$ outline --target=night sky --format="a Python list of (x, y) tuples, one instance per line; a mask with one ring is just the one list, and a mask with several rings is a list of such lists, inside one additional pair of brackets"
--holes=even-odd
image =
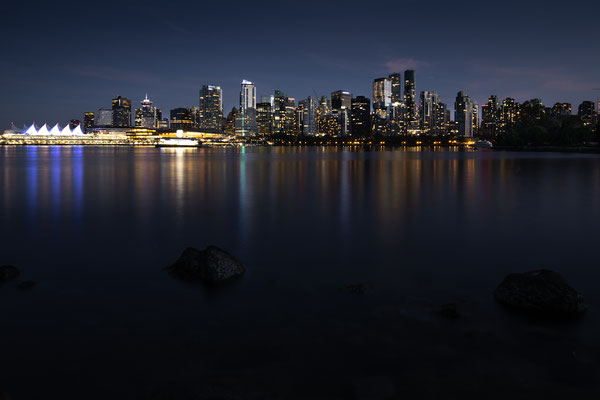
[(452, 110), (456, 91), (463, 90), (482, 105), (491, 94), (523, 100), (539, 96), (547, 106), (559, 101), (572, 102), (574, 111), (581, 101), (600, 98), (598, 69), (600, 58), (600, 4), (588, 1), (553, 2), (495, 1), (363, 1), (329, 2), (319, 1), (277, 2), (261, 0), (238, 3), (229, 1), (151, 2), (46, 2), (39, 4), (23, 1), (0, 5), (2, 56), (0, 63), (0, 128), (6, 129), (12, 120), (19, 125), (32, 122), (64, 125), (71, 118), (81, 119), (83, 112), (109, 107), (111, 99), (119, 94), (132, 99), (136, 108), (146, 92), (167, 117), (171, 108), (198, 105), (198, 90), (202, 84), (215, 84), (223, 87), (225, 114), (239, 101), (239, 84), (243, 78), (255, 81), (259, 98), (279, 89), (298, 100), (313, 94), (313, 87), (320, 97), (340, 88), (371, 97), (372, 79), (409, 68), (416, 70), (417, 90), (436, 90)]

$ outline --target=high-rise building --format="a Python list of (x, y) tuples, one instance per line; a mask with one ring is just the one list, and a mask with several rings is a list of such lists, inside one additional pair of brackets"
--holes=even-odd
[(331, 93), (331, 104), (332, 110), (339, 110), (343, 108), (350, 110), (351, 108), (352, 95), (350, 92), (339, 90)]
[(570, 116), (572, 113), (572, 105), (569, 103), (555, 103), (551, 111), (553, 116), (556, 117), (561, 117)]
[(508, 132), (512, 128), (516, 122), (519, 108), (519, 104), (515, 102), (514, 98), (504, 98), (500, 111), (500, 124), (499, 133), (504, 134)]
[(370, 135), (371, 131), (370, 100), (363, 96), (358, 96), (352, 99), (351, 108), (351, 131), (354, 136), (366, 136)]
[(379, 118), (384, 119), (388, 119), (388, 109), (392, 102), (392, 82), (387, 78), (379, 78), (374, 80), (373, 85), (373, 111)]
[(137, 127), (152, 129), (157, 128), (159, 119), (162, 119), (162, 114), (160, 110), (153, 105), (152, 101), (149, 100), (147, 94), (145, 99), (141, 101), (142, 108), (136, 109), (135, 113), (135, 117), (134, 126)]
[(258, 131), (257, 129), (256, 114), (256, 88), (253, 82), (244, 79), (241, 84), (240, 99), (240, 108), (236, 119), (235, 134), (241, 136), (249, 136), (256, 135)]
[(418, 125), (416, 101), (416, 93), (415, 70), (406, 70), (404, 73), (405, 77), (404, 82), (404, 97), (405, 119), (406, 129), (409, 134), (418, 134)]
[(419, 128), (421, 133), (435, 135), (444, 135), (446, 132), (446, 108), (445, 104), (441, 103), (439, 94), (436, 92), (426, 91), (422, 91), (420, 95), (419, 110)]
[(81, 121), (76, 119), (71, 119), (69, 123), (69, 128), (70, 130), (74, 130), (76, 127), (81, 125)]
[(225, 125), (225, 133), (231, 135), (235, 134), (235, 125), (239, 111), (238, 111), (234, 106), (231, 111), (228, 114), (226, 118)]
[(492, 94), (488, 100), (487, 104), (482, 105), (481, 126), (481, 131), (484, 135), (489, 136), (495, 136), (499, 133), (501, 114), (501, 110), (499, 102), (498, 97)]
[(222, 91), (219, 86), (207, 85), (203, 85), (199, 94), (199, 128), (202, 132), (217, 133), (221, 133), (221, 128), (223, 116)]
[(317, 109), (317, 104), (315, 99), (311, 95), (308, 98), (299, 102), (298, 109), (302, 111), (298, 113), (299, 125), (301, 129), (302, 134), (307, 135), (316, 135), (317, 133), (316, 113)]
[(195, 124), (193, 114), (191, 108), (178, 108), (170, 110), (170, 125), (171, 129), (178, 130), (192, 130), (195, 128)]
[(131, 102), (130, 100), (119, 95), (117, 98), (113, 99), (112, 102), (113, 119), (112, 124), (113, 127), (131, 127)]
[(321, 96), (317, 109), (316, 114), (317, 130), (318, 134), (323, 135), (331, 135), (333, 131), (331, 127), (331, 101), (327, 96)]
[(297, 118), (296, 107), (296, 103), (295, 98), (291, 97), (287, 97), (285, 100), (285, 116), (284, 131), (288, 134), (292, 134), (296, 135), (300, 133), (299, 130), (299, 124)]
[(90, 131), (94, 126), (94, 113), (92, 112), (86, 112), (85, 114), (84, 112), (83, 125), (83, 129), (84, 133), (86, 133)]
[(594, 103), (591, 101), (583, 101), (578, 108), (578, 114), (585, 126), (591, 126), (595, 123), (596, 117), (596, 112)]
[(113, 126), (113, 110), (104, 109), (100, 109), (96, 112), (94, 122), (94, 127), (103, 128), (108, 128)]
[(477, 103), (473, 101), (473, 106), (472, 104), (473, 110), (473, 118), (472, 123), (473, 131), (473, 135), (477, 135), (479, 131), (479, 110), (478, 112), (479, 107)]
[(456, 95), (455, 108), (455, 121), (457, 125), (458, 135), (466, 137), (473, 137), (473, 120), (474, 122), (473, 114), (474, 104), (470, 97), (466, 95), (461, 91)]
[(270, 135), (272, 132), (272, 127), (273, 123), (272, 118), (273, 115), (272, 110), (272, 104), (269, 102), (262, 102), (256, 104), (257, 116), (257, 130), (259, 135)]
[(403, 102), (402, 89), (402, 81), (400, 73), (394, 73), (389, 75), (389, 79), (391, 83), (391, 104)]

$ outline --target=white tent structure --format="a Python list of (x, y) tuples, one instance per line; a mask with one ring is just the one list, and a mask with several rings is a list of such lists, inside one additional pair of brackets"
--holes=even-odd
[(48, 131), (47, 124), (45, 124), (37, 131), (36, 135), (40, 135), (47, 136), (51, 133)]
[(50, 130), (49, 134), (52, 135), (60, 135), (61, 133), (61, 129), (58, 123)]
[(81, 128), (81, 124), (79, 124), (71, 133), (71, 135), (76, 136), (84, 135)]
[(71, 130), (70, 129), (69, 125), (66, 125), (62, 130), (60, 133), (61, 136), (71, 136), (72, 134)]
[(37, 135), (37, 130), (34, 122), (32, 125), (23, 132), (23, 134), (28, 135)]

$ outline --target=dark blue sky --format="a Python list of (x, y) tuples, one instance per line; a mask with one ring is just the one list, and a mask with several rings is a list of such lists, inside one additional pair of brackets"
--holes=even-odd
[(548, 105), (558, 101), (570, 101), (575, 108), (583, 100), (594, 100), (600, 96), (599, 66), (600, 58), (600, 4), (588, 1), (533, 2), (517, 1), (414, 1), (340, 2), (310, 1), (290, 2), (263, 0), (238, 3), (229, 1), (217, 2), (48, 2), (37, 4), (22, 1), (0, 6), (2, 57), (0, 61), (0, 127), (4, 128), (12, 121), (21, 124), (32, 122), (64, 123), (73, 118), (82, 119), (82, 112), (110, 106), (110, 100), (118, 94), (132, 99), (137, 106), (146, 93), (167, 115), (170, 108), (198, 105), (198, 88), (203, 84), (217, 84), (223, 87), (225, 112), (238, 103), (240, 80), (255, 80), (259, 97), (280, 89), (299, 100), (313, 94), (313, 87), (320, 96), (341, 88), (370, 98), (372, 79), (411, 67), (416, 70), (417, 90), (437, 90), (451, 109), (457, 91), (463, 90), (481, 104), (491, 94), (523, 100), (538, 96)]

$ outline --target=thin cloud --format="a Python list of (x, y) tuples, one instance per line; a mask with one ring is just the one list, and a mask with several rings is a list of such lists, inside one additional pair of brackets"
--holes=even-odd
[(392, 59), (384, 63), (384, 65), (388, 72), (395, 72), (407, 70), (411, 69), (415, 69), (424, 67), (429, 66), (429, 63), (427, 62), (410, 57), (411, 58), (398, 58)]
[(73, 74), (85, 77), (118, 82), (123, 82), (142, 85), (157, 84), (161, 82), (159, 78), (153, 74), (142, 71), (125, 70), (108, 67), (86, 66), (68, 66), (65, 70)]
[(594, 83), (585, 80), (577, 77), (566, 71), (561, 68), (547, 68), (520, 66), (488, 66), (487, 68), (483, 67), (482, 70), (486, 69), (493, 74), (498, 76), (527, 79), (540, 89), (550, 89), (568, 92), (576, 92), (589, 91), (594, 87)]

